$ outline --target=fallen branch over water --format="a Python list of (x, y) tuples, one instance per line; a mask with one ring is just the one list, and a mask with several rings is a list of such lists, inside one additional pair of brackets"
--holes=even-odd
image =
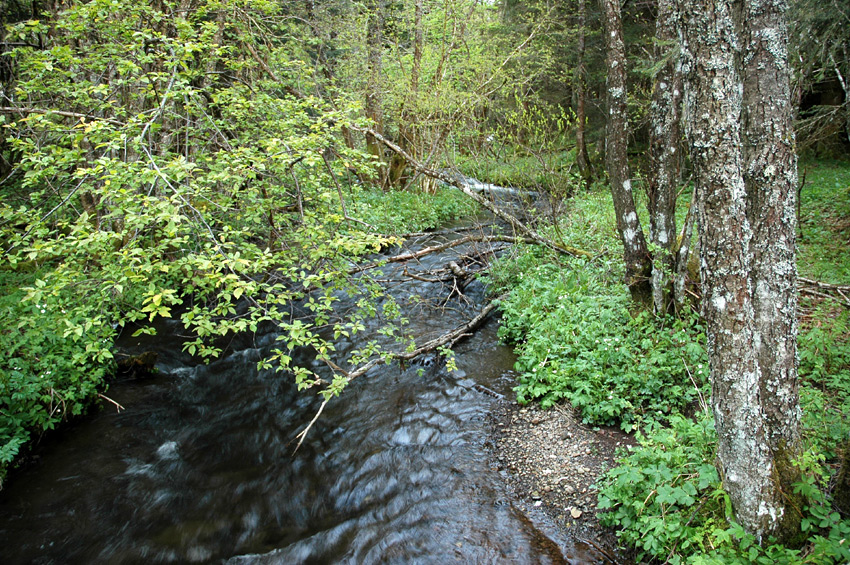
[(533, 244), (538, 242), (532, 238), (528, 237), (522, 237), (498, 235), (468, 235), (461, 238), (440, 244), (427, 247), (417, 251), (404, 253), (368, 264), (355, 266), (349, 269), (348, 274), (350, 275), (375, 268), (387, 263), (398, 263), (420, 258), (429, 254), (440, 252), (469, 243), (495, 243), (499, 242), (516, 244), (521, 243)]
[(370, 135), (403, 158), (415, 171), (448, 184), (457, 188), (469, 197), (536, 243), (541, 244), (557, 252), (579, 257), (593, 257), (592, 253), (572, 247), (559, 244), (540, 234), (519, 219), (495, 205), (481, 195), (469, 188), (467, 184), (443, 172), (432, 169), (422, 164), (399, 146), (372, 129), (368, 128), (351, 127), (357, 131)]
[[(328, 359), (326, 363), (335, 371), (344, 375), (349, 382), (363, 375), (376, 366), (387, 363), (393, 360), (409, 361), (427, 353), (434, 351), (447, 344), (452, 344), (479, 327), (487, 317), (496, 307), (503, 296), (489, 302), (478, 314), (466, 323), (456, 327), (452, 330), (428, 341), (417, 347), (412, 351), (401, 353), (392, 353), (373, 359), (350, 373)], [(298, 451), (308, 433), (320, 416), (332, 397), (327, 397), (322, 403), (310, 422), (296, 437), (298, 441), (293, 453)]]

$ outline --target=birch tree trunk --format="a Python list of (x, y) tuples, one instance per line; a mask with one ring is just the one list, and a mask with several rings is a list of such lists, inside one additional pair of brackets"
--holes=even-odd
[(696, 174), (704, 316), (706, 320), (712, 389), (712, 403), (718, 436), (718, 455), (724, 487), (728, 491), (738, 522), (760, 540), (777, 533), (790, 512), (779, 483), (764, 406), (774, 400), (762, 386), (763, 376), (759, 361), (757, 313), (754, 308), (754, 292), (761, 292), (762, 280), (752, 278), (754, 264), (753, 247), (757, 246), (747, 213), (748, 201), (744, 178), (743, 134), (741, 125), (742, 83), (738, 70), (738, 43), (730, 0), (695, 0), (680, 3), (681, 35), (687, 84), (686, 97), (691, 155)]
[[(776, 464), (781, 489), (790, 500), (794, 498), (792, 484), (800, 480), (799, 471), (791, 463), (800, 453), (800, 413), (797, 370), (796, 211), (797, 161), (794, 143), (786, 22), (787, 2), (783, 0), (744, 0), (740, 14), (740, 30), (742, 49), (744, 156), (744, 180), (747, 192), (747, 215), (753, 230), (753, 301), (755, 317), (755, 342), (761, 374), (760, 388), (768, 442)], [(779, 527), (785, 536), (797, 534), (800, 517), (788, 512)]]
[(676, 259), (678, 248), (675, 213), (678, 187), (680, 180), (680, 142), (681, 138), (680, 113), (683, 87), (679, 59), (674, 52), (677, 37), (674, 0), (658, 0), (657, 4), (655, 57), (664, 63), (655, 77), (650, 113), (651, 123), (650, 134), (648, 188), (650, 221), (650, 240), (656, 247), (652, 270), (652, 285), (653, 307), (656, 313), (666, 312), (672, 302), (673, 286), (672, 276), (677, 272)]
[(615, 211), (618, 231), (624, 247), (624, 257), (626, 269), (626, 282), (634, 298), (640, 302), (646, 302), (650, 295), (649, 277), (651, 269), (650, 257), (643, 231), (637, 214), (631, 185), (627, 151), (628, 127), (625, 56), (619, 0), (600, 0), (604, 15), (607, 57), (606, 105), (607, 109), (605, 160)]

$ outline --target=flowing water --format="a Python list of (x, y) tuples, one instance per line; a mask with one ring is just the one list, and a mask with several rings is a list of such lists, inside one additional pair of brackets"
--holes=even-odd
[[(402, 368), (396, 364), (379, 367), (351, 383), (340, 398), (331, 402), (298, 452), (293, 454), (294, 438), (319, 407), (314, 393), (298, 393), (287, 375), (257, 369), (257, 361), (274, 346), (275, 332), (252, 336), (229, 348), (224, 357), (208, 365), (196, 365), (180, 353), (179, 328), (165, 324), (156, 338), (123, 338), (119, 345), (131, 351), (156, 350), (159, 354), (157, 377), (113, 384), (108, 394), (127, 409), (118, 413), (108, 404), (98, 413), (56, 435), (42, 450), (39, 462), (13, 478), (0, 494), (0, 563), (14, 563), (583, 563), (602, 562), (592, 548), (557, 536), (549, 523), (527, 517), (511, 499), (499, 470), (490, 464), (487, 446), (489, 409), (496, 400), (489, 390), (510, 396), (512, 352), (496, 340), (493, 322), (456, 347), (458, 371), (449, 374), (440, 360), (430, 356)], [(466, 288), (463, 298), (451, 294), (453, 285), (412, 280), (393, 285), (391, 293), (400, 300), (419, 294), (441, 308), (408, 305), (413, 334), (427, 340), (463, 322), (482, 306), (483, 288), (476, 282)], [(450, 255), (424, 257), (420, 269), (445, 265)], [(433, 238), (415, 242), (419, 246), (433, 244)], [(342, 351), (357, 344), (341, 344)]]

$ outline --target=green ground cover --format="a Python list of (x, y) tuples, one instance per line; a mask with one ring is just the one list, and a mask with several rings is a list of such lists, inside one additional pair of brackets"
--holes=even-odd
[[(510, 291), (503, 303), (502, 338), (516, 346), (519, 376), (516, 391), (520, 402), (540, 401), (543, 406), (569, 401), (589, 425), (616, 424), (627, 430), (636, 430), (639, 446), (621, 454), (617, 464), (599, 482), (603, 522), (617, 529), (624, 544), (635, 547), (641, 560), (675, 563), (815, 563), (848, 562), (850, 523), (832, 510), (828, 487), (850, 429), (850, 316), (846, 307), (835, 300), (802, 294), (800, 312), (800, 376), (806, 450), (800, 465), (803, 481), (796, 486), (808, 501), (802, 510), (805, 545), (799, 549), (766, 543), (760, 546), (732, 520), (731, 507), (714, 466), (716, 440), (710, 410), (704, 333), (697, 311), (676, 320), (634, 311), (622, 282), (622, 268), (610, 196), (602, 186), (571, 199), (556, 231), (571, 245), (598, 253), (593, 260), (556, 257), (531, 248), (522, 248), (499, 263), (490, 280), (499, 292)], [(800, 165), (808, 177), (802, 191), (800, 224), (803, 234), (799, 247), (799, 274), (836, 284), (850, 284), (850, 161), (810, 162)]]

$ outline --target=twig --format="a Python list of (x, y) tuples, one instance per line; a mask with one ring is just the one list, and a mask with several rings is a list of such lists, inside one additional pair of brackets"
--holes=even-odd
[(798, 283), (808, 284), (820, 288), (830, 290), (842, 291), (846, 291), (850, 292), (850, 286), (832, 284), (819, 281), (801, 277), (797, 278)]
[[(470, 321), (436, 338), (429, 340), (411, 352), (399, 353), (393, 353), (373, 359), (352, 372), (346, 371), (330, 360), (325, 361), (331, 368), (345, 376), (348, 382), (364, 374), (374, 367), (392, 360), (398, 360), (409, 361), (424, 353), (434, 350), (448, 343), (454, 343), (479, 326), (489, 314), (497, 305), (497, 299), (489, 303)], [(302, 431), (297, 434), (298, 442), (293, 452), (297, 452), (310, 430), (318, 419), (331, 397), (327, 397), (322, 403), (319, 409), (310, 422)]]
[(293, 453), (297, 452), (307, 435), (309, 431), (318, 419), (329, 401), (331, 397), (327, 397), (329, 398), (325, 398), (320, 407), (308, 425), (297, 435), (298, 441)]
[(480, 243), (506, 242), (509, 243), (535, 243), (535, 239), (520, 237), (493, 235), (489, 236), (475, 235), (469, 235), (445, 243), (427, 247), (415, 252), (410, 252), (390, 257), (381, 261), (378, 261), (364, 265), (360, 265), (350, 268), (348, 272), (350, 275), (377, 267), (385, 263), (395, 263), (404, 262), (424, 256), (432, 253), (439, 252), (471, 242)]
[(79, 119), (105, 122), (120, 127), (128, 125), (115, 119), (99, 117), (75, 112), (56, 110), (52, 109), (32, 108), (0, 107), (0, 113), (7, 114), (42, 114), (46, 115), (53, 114), (65, 117), (70, 117)]
[(119, 413), (126, 408), (114, 400), (101, 393), (98, 393), (98, 397), (116, 406), (116, 409), (118, 413)]
[(850, 301), (840, 299), (834, 296), (825, 293), (819, 292), (813, 289), (809, 288), (802, 288), (799, 292), (822, 298), (833, 300), (840, 303), (846, 307), (850, 308)]

